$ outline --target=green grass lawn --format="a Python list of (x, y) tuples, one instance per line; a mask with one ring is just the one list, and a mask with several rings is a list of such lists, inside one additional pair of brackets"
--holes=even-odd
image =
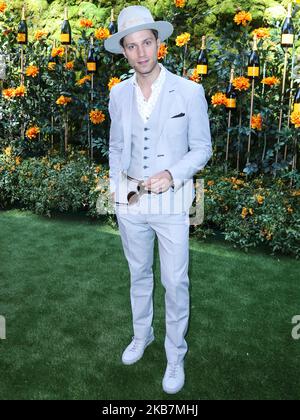
[(156, 251), (155, 266), (156, 281), (154, 325), (156, 340), (146, 351), (143, 359), (133, 366), (123, 366), (120, 359), (122, 351), (130, 342), (132, 334), (129, 292), (129, 274), (118, 232), (107, 226), (81, 218), (69, 217), (43, 218), (27, 212), (10, 211), (0, 213), (0, 315), (5, 316), (7, 325), (7, 340), (0, 340), (0, 399), (154, 399), (300, 399), (300, 342), (291, 339), (292, 317), (300, 313), (300, 289), (299, 274), (300, 262), (286, 257), (275, 258), (258, 252), (245, 253), (231, 248), (220, 241), (201, 243), (191, 240), (190, 267), (191, 293), (191, 321), (187, 338), (189, 350), (186, 360), (186, 386), (177, 396), (169, 396), (162, 391), (161, 384), (166, 364), (164, 345), (164, 290), (160, 282), (158, 256)]

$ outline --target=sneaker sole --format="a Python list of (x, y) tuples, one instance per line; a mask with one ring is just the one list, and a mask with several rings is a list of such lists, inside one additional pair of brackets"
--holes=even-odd
[(144, 352), (149, 345), (153, 342), (155, 338), (153, 336), (150, 341), (146, 344), (143, 352), (141, 356), (133, 360), (129, 361), (124, 361), (122, 358), (122, 363), (125, 365), (130, 365), (134, 364), (142, 358), (144, 354)]

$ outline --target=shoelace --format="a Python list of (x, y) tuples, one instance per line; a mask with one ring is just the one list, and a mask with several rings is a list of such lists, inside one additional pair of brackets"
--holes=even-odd
[(168, 366), (170, 366), (169, 373), (169, 377), (171, 378), (175, 378), (177, 373), (178, 367), (178, 365), (174, 363), (173, 363)]
[(132, 352), (135, 352), (138, 348), (139, 347), (142, 345), (142, 340), (139, 340), (135, 338), (133, 338), (133, 345), (131, 349)]

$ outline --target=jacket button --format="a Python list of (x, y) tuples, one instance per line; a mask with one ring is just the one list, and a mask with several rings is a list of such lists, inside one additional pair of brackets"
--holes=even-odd
[(142, 167), (145, 169), (146, 169), (150, 168), (147, 166)]
[(145, 131), (151, 130), (148, 128), (144, 128), (144, 132)]
[(144, 147), (144, 150), (149, 150), (149, 147)]
[(150, 139), (146, 137), (143, 139), (146, 140), (146, 141)]
[(148, 159), (148, 157), (146, 156), (144, 156), (144, 159)]

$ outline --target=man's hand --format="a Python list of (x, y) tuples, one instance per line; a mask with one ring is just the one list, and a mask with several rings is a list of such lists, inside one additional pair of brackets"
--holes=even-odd
[(147, 180), (144, 184), (146, 189), (156, 194), (165, 192), (170, 188), (173, 183), (173, 180), (171, 174), (167, 171), (163, 171), (154, 175)]

